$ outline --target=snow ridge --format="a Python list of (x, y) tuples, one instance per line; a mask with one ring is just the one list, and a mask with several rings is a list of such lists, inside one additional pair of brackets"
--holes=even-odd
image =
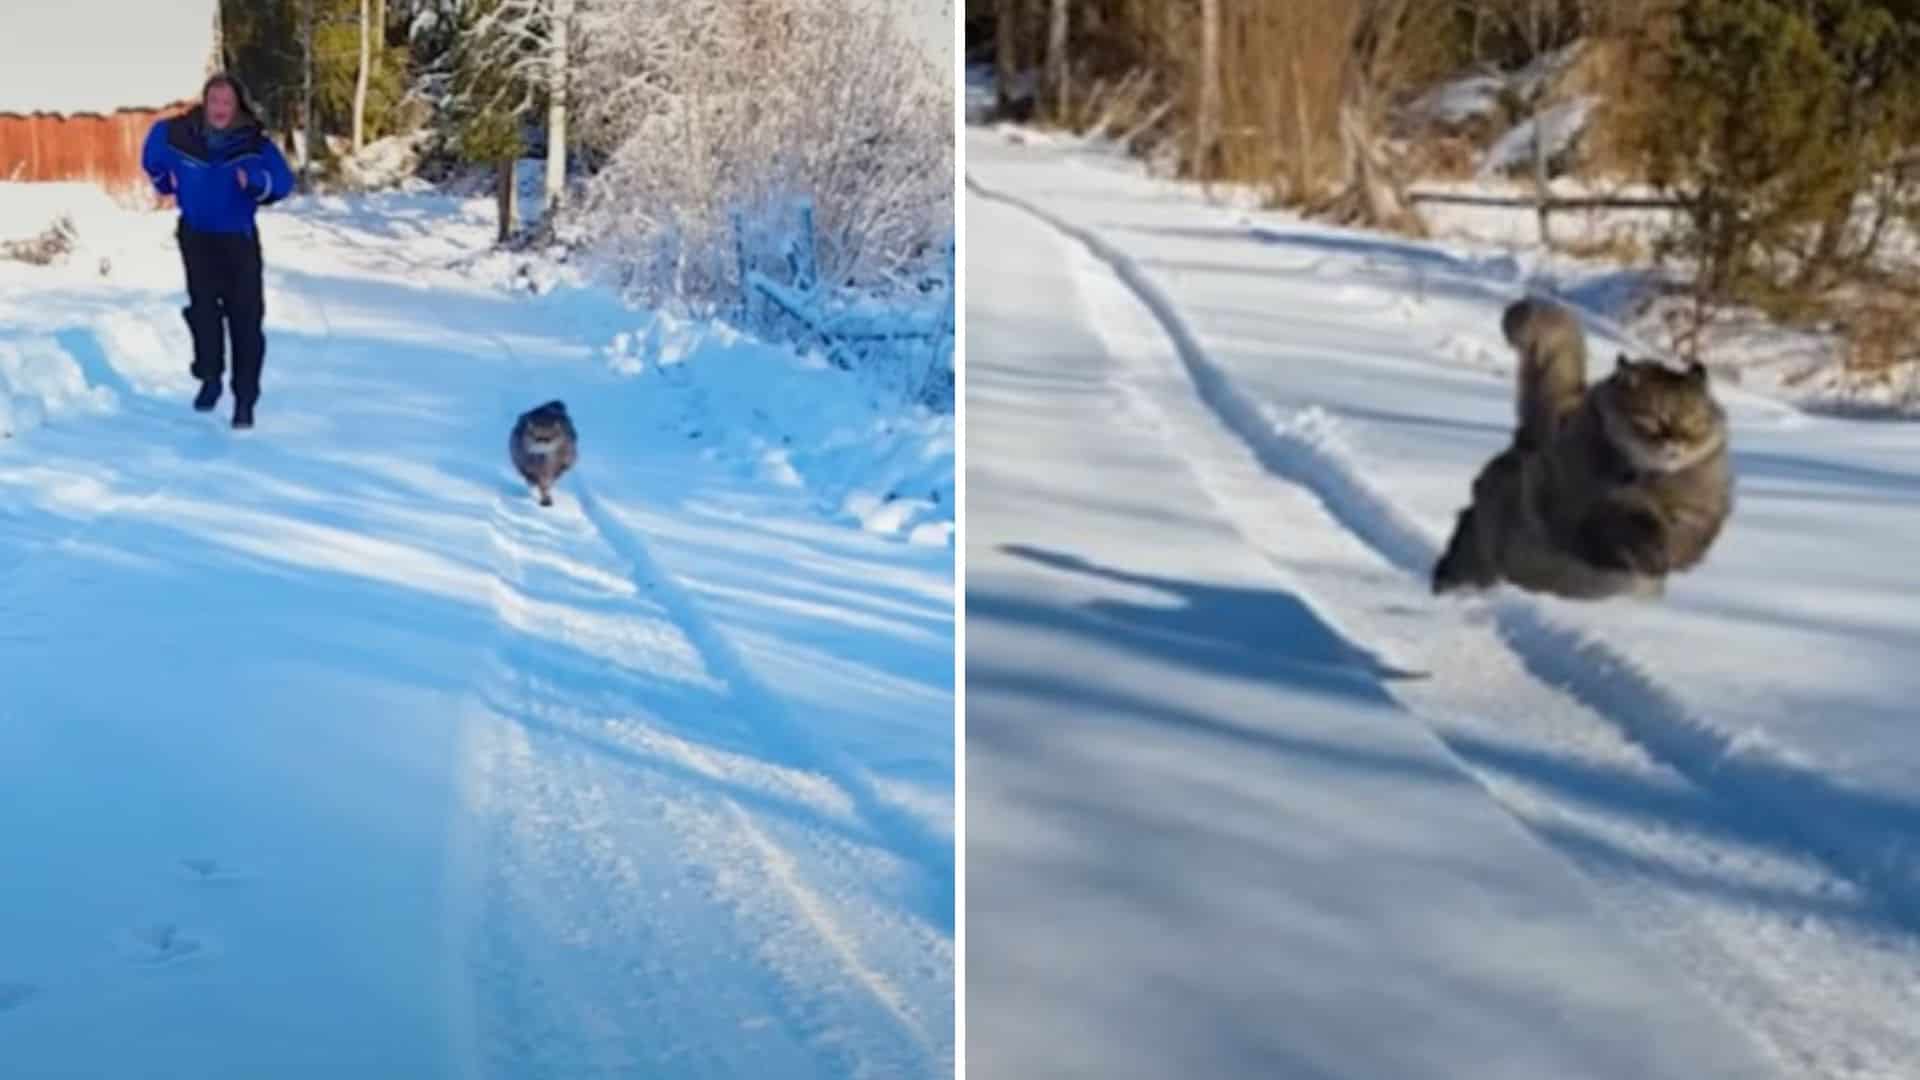
[(883, 846), (908, 858), (928, 876), (937, 891), (930, 903), (949, 920), (954, 919), (956, 897), (952, 876), (939, 872), (951, 853), (951, 840), (930, 831), (919, 819), (883, 799), (866, 776), (800, 733), (778, 698), (739, 656), (724, 634), (704, 616), (693, 597), (655, 567), (642, 539), (602, 502), (583, 478), (576, 487), (582, 510), (600, 538), (626, 563), (634, 580), (653, 583), (652, 594), (691, 641), (713, 675), (727, 685), (745, 713), (759, 719), (769, 730), (761, 731), (785, 752), (785, 761), (826, 776), (852, 799), (857, 816), (877, 833)]
[[(1530, 597), (1507, 597), (1490, 604), (1497, 635), (1534, 677), (1573, 696), (1699, 787), (1773, 816), (1797, 842), (1840, 874), (1876, 891), (1904, 926), (1920, 928), (1920, 805), (1852, 790), (1758, 742), (1719, 728), (1628, 657), (1599, 638), (1559, 622)], [(1310, 490), (1337, 522), (1392, 565), (1424, 585), (1440, 541), (1421, 527), (1386, 494), (1367, 481), (1339, 445), (1326, 411), (1308, 408), (1287, 416), (1245, 395), (1210, 357), (1171, 299), (1133, 259), (1092, 233), (1013, 195), (989, 189), (968, 175), (967, 186), (979, 195), (1019, 208), (1081, 244), (1123, 281), (1168, 335), (1200, 398), (1267, 471)]]
[[(771, 832), (773, 822), (799, 815), (829, 834), (828, 857), (865, 842), (837, 786), (784, 763), (749, 761), (674, 734), (674, 723), (703, 725), (720, 740), (763, 719), (684, 628), (680, 607), (658, 599), (670, 585), (638, 548), (617, 549), (580, 502), (562, 496), (551, 511), (517, 507), (497, 496), (489, 528), (495, 574), (491, 590), (499, 634), (478, 697), (493, 722), (480, 724), (470, 747), (475, 801), (493, 826), (481, 841), (504, 858), (469, 860), (491, 870), (469, 945), (482, 980), (480, 1031), (517, 1031), (515, 1039), (473, 1049), (502, 1076), (580, 1063), (616, 1070), (695, 1058), (701, 1072), (752, 1074), (796, 1067), (791, 1043), (812, 1047), (822, 1076), (859, 1068), (864, 1062), (926, 1060), (934, 1049), (906, 990), (862, 956), (860, 941), (802, 862), (820, 857), (817, 844), (798, 851)], [(630, 625), (630, 645), (605, 658), (610, 669), (583, 698), (584, 671), (564, 669), (540, 639), (555, 638), (591, 655), (601, 621), (577, 618), (584, 609)], [(716, 949), (729, 954), (734, 971), (769, 967), (772, 976), (700, 981)], [(849, 1019), (871, 1011), (891, 1019), (901, 1040), (854, 1035)], [(649, 804), (640, 814), (620, 812), (636, 789)], [(636, 768), (659, 779), (637, 790), (631, 778)], [(537, 938), (523, 932), (528, 923), (548, 928)]]
[[(115, 311), (96, 318), (89, 327), (61, 332), (45, 340), (45, 359), (56, 360), (105, 404), (99, 411), (107, 413), (133, 412), (146, 422), (205, 429), (207, 452), (218, 453), (212, 420), (180, 416), (178, 412), (157, 408), (147, 396), (134, 390), (108, 356), (119, 356), (118, 363), (149, 367), (166, 366), (166, 340), (158, 330), (166, 319), (165, 312), (139, 310)], [(45, 544), (56, 551), (84, 548), (99, 527), (109, 519), (130, 512), (136, 516), (158, 505), (169, 493), (174, 484), (155, 480), (151, 472), (103, 470), (99, 476), (77, 484), (71, 475), (48, 473), (46, 481), (60, 485), (50, 492), (54, 502), (71, 505), (73, 524)], [(0, 588), (17, 579), (31, 561), (23, 558), (11, 564), (0, 563)], [(6, 379), (0, 371), (0, 412), (4, 412)]]

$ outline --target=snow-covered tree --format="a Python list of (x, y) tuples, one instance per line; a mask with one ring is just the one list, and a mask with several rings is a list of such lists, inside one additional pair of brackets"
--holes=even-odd
[(370, 0), (360, 0), (359, 59), (352, 109), (351, 146), (356, 153), (365, 146), (365, 117), (367, 93), (372, 64), (374, 32)]
[(461, 161), (489, 167), (493, 172), (498, 205), (498, 240), (504, 243), (511, 237), (517, 219), (515, 165), (522, 152), (519, 118), (525, 107), (525, 91), (510, 74), (514, 67), (500, 64), (501, 44), (476, 31), (505, 0), (469, 0), (464, 4), (451, 3), (425, 21), (415, 20), (412, 32), (417, 36), (439, 34), (446, 50), (445, 69), (433, 77), (445, 83), (445, 92), (439, 95), (447, 143)]
[(545, 211), (550, 217), (558, 212), (565, 192), (568, 157), (569, 75), (571, 64), (570, 48), (572, 24), (576, 14), (576, 0), (552, 0), (553, 7), (546, 45), (546, 76), (548, 149), (545, 176)]
[(547, 112), (547, 168), (544, 201), (549, 217), (559, 208), (564, 192), (568, 155), (569, 74), (579, 34), (575, 25), (597, 0), (501, 0), (483, 5), (480, 17), (467, 24), (468, 44), (496, 69), (494, 74), (518, 88), (520, 100), (516, 111), (523, 116), (544, 100)]
[(579, 0), (581, 51), (574, 72), (583, 138), (608, 156), (588, 190), (587, 230), (614, 243), (632, 270), (630, 281), (654, 299), (713, 307), (739, 296), (734, 220), (790, 223), (796, 201), (813, 206), (820, 281), (832, 287), (871, 287), (927, 258), (952, 228), (953, 147), (951, 97), (945, 81), (889, 12), (851, 0)]

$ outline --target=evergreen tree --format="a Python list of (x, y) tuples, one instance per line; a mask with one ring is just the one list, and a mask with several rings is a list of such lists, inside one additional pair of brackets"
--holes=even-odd
[(496, 20), (503, 0), (476, 0), (462, 9), (450, 53), (451, 91), (445, 102), (446, 141), (460, 161), (489, 166), (494, 170), (498, 211), (498, 239), (503, 244), (511, 238), (517, 218), (515, 165), (524, 152), (521, 117), (526, 105), (525, 91), (514, 76), (514, 66), (500, 63), (503, 44), (483, 31)]
[[(1914, 208), (1915, 188), (1894, 169), (1920, 116), (1920, 27), (1910, 4), (1871, 0), (1690, 0), (1675, 11), (1663, 58), (1660, 122), (1646, 126), (1649, 176), (1657, 185), (1679, 195), (1688, 206), (1683, 224), (1665, 238), (1664, 250), (1696, 260), (1701, 298), (1749, 300), (1783, 312), (1803, 307), (1848, 272), (1862, 268), (1876, 255), (1888, 221)], [(1861, 228), (1862, 206), (1874, 209), (1868, 226)]]

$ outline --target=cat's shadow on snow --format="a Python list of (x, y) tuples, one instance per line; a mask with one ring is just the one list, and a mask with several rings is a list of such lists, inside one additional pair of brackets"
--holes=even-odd
[[(1213, 669), (1246, 674), (1282, 664), (1356, 675), (1368, 680), (1423, 678), (1424, 674), (1398, 669), (1341, 636), (1299, 598), (1283, 590), (1224, 586), (1160, 577), (1101, 565), (1073, 554), (1016, 544), (1000, 546), (1003, 553), (1057, 570), (1088, 575), (1119, 584), (1151, 589), (1177, 597), (1182, 602), (1165, 606), (1100, 599), (1074, 609), (1120, 642)], [(1040, 606), (987, 594), (968, 596), (968, 615), (1012, 616), (1030, 621), (1043, 618)], [(1058, 617), (1075, 618), (1064, 610)]]

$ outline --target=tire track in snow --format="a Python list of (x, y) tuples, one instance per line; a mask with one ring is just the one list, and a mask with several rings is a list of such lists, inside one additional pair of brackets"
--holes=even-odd
[(788, 764), (827, 776), (852, 799), (857, 814), (889, 849), (911, 862), (927, 877), (934, 893), (930, 902), (951, 927), (956, 914), (953, 876), (942, 869), (952, 865), (952, 843), (911, 813), (883, 798), (863, 772), (804, 734), (784, 704), (744, 662), (723, 632), (706, 617), (692, 596), (658, 568), (641, 539), (604, 505), (583, 477), (576, 487), (581, 507), (601, 539), (626, 562), (635, 581), (654, 585), (653, 594), (706, 660), (709, 669), (728, 685), (746, 713), (760, 720), (762, 733), (774, 740)]
[[(495, 574), (490, 586), (499, 629), (479, 698), (481, 715), (470, 731), (468, 776), (478, 828), (462, 855), (465, 873), (480, 889), (460, 916), (470, 921), (465, 975), (474, 985), (471, 1057), (483, 1075), (520, 1076), (585, 1070), (592, 1074), (670, 1069), (705, 1075), (750, 1065), (753, 1040), (734, 1037), (728, 1021), (757, 1016), (771, 1003), (723, 979), (747, 960), (696, 922), (707, 885), (664, 826), (676, 809), (644, 788), (644, 804), (593, 751), (566, 738), (572, 720), (591, 731), (593, 718), (555, 715), (556, 703), (540, 699), (515, 657), (521, 636), (530, 632), (523, 595), (528, 572), (518, 544), (529, 539), (496, 499), (488, 531)], [(705, 986), (687, 976), (705, 968)]]
[[(674, 1068), (701, 1074), (745, 1065), (718, 1045), (731, 1036), (714, 1006), (751, 1018), (770, 1003), (733, 992), (726, 978), (747, 960), (726, 950), (730, 934), (700, 925), (698, 913), (708, 885), (683, 847), (688, 838), (639, 823), (672, 821), (680, 810), (648, 788), (628, 791), (591, 749), (568, 736), (595, 731), (598, 721), (538, 692), (519, 652), (523, 637), (541, 628), (530, 623), (525, 544), (535, 541), (496, 498), (488, 530), (495, 570), (490, 592), (499, 628), (480, 694), (482, 720), (471, 751), (476, 807), (485, 824), (473, 867), (485, 876), (471, 976), (478, 980), (476, 1036), (488, 1075), (536, 1075), (583, 1068), (599, 1073)], [(674, 1025), (713, 1046), (697, 1058), (670, 1032)], [(696, 967), (705, 967), (706, 987), (686, 978)]]
[[(475, 764), (506, 834), (498, 840), (515, 866), (492, 889), (520, 912), (493, 912), (487, 933), (523, 938), (491, 943), (508, 992), (544, 999), (490, 1006), (505, 1014), (495, 1027), (514, 1028), (518, 1012), (542, 1013), (548, 1036), (494, 1051), (517, 1066), (552, 1058), (552, 1045), (571, 1031), (598, 1036), (603, 1066), (639, 1067), (634, 1048), (659, 1044), (678, 1047), (670, 1063), (697, 1073), (793, 1075), (800, 1045), (825, 1076), (893, 1069), (931, 1057), (933, 1048), (906, 992), (862, 956), (857, 939), (834, 913), (838, 903), (809, 883), (801, 858), (772, 835), (783, 804), (810, 813), (827, 839), (806, 844), (806, 859), (835, 858), (859, 829), (830, 825), (853, 807), (829, 782), (795, 772), (791, 761), (746, 764), (671, 734), (673, 714), (691, 709), (716, 733), (764, 740), (750, 697), (704, 649), (634, 541), (617, 546), (564, 496), (554, 511), (514, 511), (497, 498), (490, 529), (497, 571), (492, 598), (502, 631), (481, 701), (494, 722)], [(664, 662), (659, 687), (611, 676), (596, 690), (564, 670), (544, 674), (536, 639), (549, 636), (606, 664), (646, 655)], [(598, 942), (598, 976), (526, 934), (527, 917), (547, 927), (571, 927)], [(524, 964), (561, 993), (541, 995), (513, 971)], [(851, 1009), (824, 980), (844, 983), (869, 1003)], [(640, 957), (645, 971), (608, 970), (608, 959)], [(656, 631), (608, 634), (622, 620)], [(647, 1001), (632, 1002), (631, 987), (653, 987)], [(644, 907), (628, 907), (617, 898), (644, 894)], [(878, 1035), (875, 1022), (892, 1025), (899, 1037)], [(619, 648), (595, 647), (595, 636), (613, 638)], [(580, 610), (596, 596), (610, 610)], [(730, 715), (740, 730), (721, 731)], [(664, 898), (653, 880), (666, 878)]]
[[(772, 742), (779, 757), (789, 766), (827, 777), (851, 799), (854, 813), (889, 851), (903, 858), (934, 887), (933, 905), (953, 920), (956, 900), (952, 876), (941, 874), (941, 865), (951, 865), (951, 847), (908, 811), (885, 801), (862, 773), (803, 735), (778, 697), (749, 669), (720, 629), (707, 619), (692, 596), (657, 567), (643, 540), (600, 500), (584, 475), (575, 483), (580, 506), (599, 538), (625, 562), (632, 581), (652, 585), (652, 594), (693, 644), (708, 666), (728, 687), (742, 711), (754, 719), (759, 736)], [(841, 958), (848, 972), (872, 993), (926, 1052), (934, 1051), (934, 1039), (904, 994), (863, 958), (853, 937), (842, 927), (822, 898), (803, 883), (793, 863), (734, 805), (734, 809), (801, 912)]]
[[(1920, 931), (1920, 805), (1853, 789), (1772, 749), (1716, 727), (1637, 663), (1597, 636), (1559, 622), (1529, 598), (1509, 596), (1490, 603), (1496, 635), (1537, 681), (1571, 696), (1693, 784), (1766, 814), (1803, 848), (1841, 876), (1873, 890), (1909, 931)], [(1320, 409), (1286, 413), (1265, 407), (1237, 387), (1228, 373), (1214, 363), (1171, 299), (1133, 259), (1095, 235), (1013, 195), (988, 189), (969, 174), (966, 185), (976, 194), (1020, 209), (1075, 241), (1114, 273), (1170, 340), (1201, 400), (1268, 472), (1311, 491), (1337, 524), (1423, 587), (1440, 543), (1357, 470), (1329, 436), (1328, 416)]]

